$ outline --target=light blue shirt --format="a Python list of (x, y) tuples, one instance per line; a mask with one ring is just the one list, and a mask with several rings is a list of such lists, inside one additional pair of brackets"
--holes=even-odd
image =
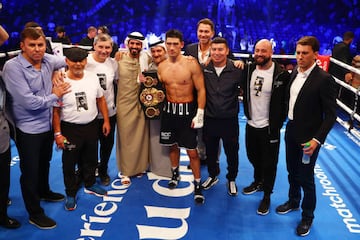
[(58, 99), (56, 95), (52, 93), (52, 73), (56, 70), (66, 66), (65, 58), (48, 54), (45, 55), (42, 61), (41, 68), (40, 70), (36, 69), (20, 54), (18, 56), (6, 62), (3, 69), (3, 77), (7, 91), (9, 92), (10, 97), (7, 106), (17, 128), (26, 133), (34, 134), (46, 132), (52, 130), (52, 109)]

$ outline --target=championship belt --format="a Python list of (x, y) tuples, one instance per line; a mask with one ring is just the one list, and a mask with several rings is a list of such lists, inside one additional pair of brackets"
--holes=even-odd
[(145, 78), (145, 82), (141, 82), (140, 89), (139, 99), (145, 114), (146, 118), (151, 119), (159, 119), (162, 108), (165, 98), (165, 91), (161, 83), (158, 79), (157, 72), (156, 70), (151, 70), (149, 71), (144, 71), (143, 74)]

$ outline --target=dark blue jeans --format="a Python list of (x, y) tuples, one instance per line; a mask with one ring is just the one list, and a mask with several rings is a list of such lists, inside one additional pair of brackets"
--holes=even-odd
[(286, 127), (285, 139), (286, 145), (286, 161), (288, 174), (289, 188), (289, 200), (292, 204), (296, 206), (300, 205), (301, 197), (301, 188), (303, 189), (304, 195), (301, 206), (302, 210), (302, 216), (304, 219), (311, 220), (314, 218), (314, 212), (316, 205), (316, 192), (314, 180), (314, 168), (320, 148), (319, 146), (310, 158), (310, 164), (302, 164), (302, 158), (303, 152), (301, 144), (294, 140), (294, 128), (291, 123), (291, 121), (289, 121)]

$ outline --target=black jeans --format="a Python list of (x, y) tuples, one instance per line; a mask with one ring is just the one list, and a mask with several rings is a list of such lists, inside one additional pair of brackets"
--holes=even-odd
[(277, 141), (273, 141), (270, 137), (268, 127), (260, 128), (255, 128), (247, 124), (246, 126), (245, 141), (247, 156), (254, 169), (254, 181), (258, 183), (263, 182), (264, 195), (270, 195), (273, 189), (276, 176), (278, 160), (279, 149), (280, 143), (280, 130), (276, 135)]
[(111, 117), (110, 118), (110, 124), (111, 130), (110, 128), (110, 133), (106, 137), (102, 132), (102, 128), (104, 121), (103, 119), (98, 119), (98, 123), (99, 131), (98, 129), (99, 134), (100, 148), (100, 162), (98, 167), (99, 175), (103, 175), (107, 174), (108, 166), (108, 164), (113, 147), (114, 143), (114, 138), (116, 119), (116, 115), (115, 115)]
[(53, 135), (52, 131), (36, 134), (23, 133), (20, 129), (16, 129), (16, 144), (19, 151), (21, 175), (20, 180), (22, 193), (26, 208), (30, 216), (35, 215), (43, 214), (44, 210), (40, 205), (40, 196), (50, 191), (49, 184), (49, 169), (52, 156), (53, 140)]
[(218, 175), (220, 171), (219, 166), (218, 160), (219, 146), (220, 138), (222, 141), (224, 150), (227, 160), (228, 167), (227, 168), (228, 172), (226, 178), (230, 181), (235, 181), (238, 173), (239, 157), (238, 158), (239, 144), (239, 129), (238, 118), (225, 119), (221, 119), (205, 118), (203, 135), (206, 148), (207, 161), (209, 176), (214, 177)]
[(78, 187), (76, 182), (75, 167), (77, 163), (81, 172), (85, 187), (89, 187), (93, 185), (96, 181), (95, 174), (95, 170), (97, 166), (98, 146), (98, 123), (96, 119), (87, 124), (78, 124), (63, 122), (62, 120), (61, 125), (62, 133), (67, 139), (70, 143), (75, 145), (75, 148), (70, 150), (63, 150), (62, 159), (65, 190), (67, 196), (75, 197), (78, 190)]

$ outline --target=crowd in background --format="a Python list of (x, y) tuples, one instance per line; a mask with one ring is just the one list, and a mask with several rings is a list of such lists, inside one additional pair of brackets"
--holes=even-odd
[[(107, 195), (106, 190), (97, 185), (94, 175), (97, 163), (97, 133), (93, 130), (97, 128), (95, 119), (97, 102), (104, 120), (102, 128), (104, 136), (108, 135), (110, 128), (107, 108), (101, 84), (106, 75), (102, 72), (94, 72), (90, 88), (85, 90), (84, 81), (78, 86), (78, 92), (73, 92), (79, 112), (89, 110), (82, 95), (91, 94), (93, 107), (89, 115), (81, 115), (77, 118), (68, 120), (64, 114), (60, 122), (60, 104), (63, 112), (69, 106), (75, 106), (74, 100), (67, 100), (64, 95), (69, 93), (70, 82), (55, 80), (53, 85), (48, 80), (42, 89), (36, 91), (49, 96), (50, 101), (43, 103), (42, 114), (35, 114), (30, 97), (39, 98), (28, 86), (28, 79), (40, 81), (51, 78), (53, 71), (67, 65), (66, 79), (75, 80), (71, 84), (76, 87), (77, 81), (85, 79), (84, 69), (87, 62), (88, 53), (82, 48), (69, 48), (65, 59), (45, 53), (46, 36), (55, 38), (55, 33), (68, 33), (67, 43), (92, 46), (96, 52), (98, 34), (109, 32), (120, 45), (131, 27), (145, 34), (153, 33), (160, 36), (166, 29), (179, 28), (185, 33), (185, 45), (199, 38), (199, 49), (202, 58), (210, 56), (210, 50), (202, 51), (201, 24), (194, 32), (194, 22), (204, 14), (216, 20), (216, 34), (225, 38), (214, 38), (214, 24), (210, 24), (208, 42), (211, 46), (211, 69), (202, 70), (195, 59), (188, 59), (180, 54), (184, 45), (182, 32), (172, 29), (166, 32), (166, 46), (169, 56), (158, 68), (158, 76), (165, 85), (167, 104), (168, 108), (162, 117), (159, 143), (169, 145), (172, 175), (168, 188), (175, 188), (180, 180), (179, 169), (180, 147), (186, 147), (194, 177), (194, 199), (196, 203), (204, 203), (203, 189), (208, 189), (217, 183), (218, 165), (210, 172), (210, 163), (217, 163), (219, 150), (213, 151), (208, 150), (218, 147), (221, 137), (228, 163), (227, 186), (229, 195), (236, 196), (238, 191), (235, 181), (238, 165), (238, 85), (224, 88), (222, 95), (229, 95), (227, 89), (231, 88), (235, 108), (225, 109), (223, 104), (215, 110), (222, 114), (210, 117), (211, 95), (210, 80), (224, 78), (226, 72), (232, 70), (235, 76), (241, 76), (238, 82), (245, 81), (233, 62), (227, 59), (230, 50), (254, 54), (255, 68), (253, 76), (247, 78), (249, 89), (253, 96), (251, 107), (255, 116), (248, 117), (248, 124), (257, 129), (247, 141), (246, 146), (249, 160), (251, 161), (249, 139), (258, 144), (256, 137), (263, 138), (266, 145), (264, 152), (275, 147), (272, 173), (270, 177), (262, 175), (242, 191), (245, 195), (259, 191), (263, 183), (264, 196), (256, 213), (263, 215), (269, 214), (270, 196), (275, 176), (279, 146), (280, 130), (287, 114), (288, 120), (285, 137), (287, 170), (289, 174), (289, 200), (276, 208), (276, 213), (283, 214), (299, 209), (303, 188), (302, 219), (296, 229), (298, 236), (309, 234), (313, 219), (316, 201), (314, 178), (314, 167), (320, 148), (336, 119), (336, 89), (334, 79), (316, 64), (320, 45), (316, 37), (302, 35), (316, 35), (323, 40), (334, 35), (332, 31), (344, 32), (333, 23), (333, 28), (324, 24), (325, 16), (317, 15), (311, 9), (322, 9), (317, 1), (309, 1), (296, 5), (293, 11), (283, 10), (280, 5), (269, 0), (261, 5), (255, 1), (238, 2), (221, 0), (217, 1), (200, 1), (186, 5), (157, 0), (155, 7), (127, 2), (120, 9), (110, 1), (104, 0), (90, 4), (91, 8), (71, 14), (69, 24), (65, 13), (60, 21), (54, 17), (60, 13), (54, 1), (44, 7), (55, 13), (50, 19), (39, 14), (36, 18), (31, 8), (24, 16), (30, 16), (41, 25), (27, 24), (21, 34), (21, 45), (22, 53), (5, 63), (3, 70), (3, 77), (15, 120), (17, 148), (21, 159), (20, 166), (22, 174), (20, 179), (25, 205), (29, 215), (29, 222), (42, 229), (56, 228), (56, 222), (45, 215), (39, 200), (62, 201), (65, 196), (51, 191), (47, 183), (53, 142), (55, 137), (57, 146), (72, 153), (63, 153), (64, 182), (66, 189), (65, 209), (72, 211), (77, 207), (76, 194), (78, 187), (75, 171), (75, 162), (83, 176), (84, 192), (101, 196)], [(117, 157), (122, 185), (131, 184), (130, 177), (141, 177), (147, 169), (149, 157), (145, 150), (150, 147), (141, 147), (142, 151), (126, 148), (134, 138), (145, 145), (149, 128), (141, 111), (142, 121), (137, 122), (139, 111), (132, 115), (121, 116), (125, 106), (136, 110), (141, 108), (130, 106), (129, 102), (138, 104), (138, 77), (144, 69), (140, 53), (143, 49), (145, 37), (140, 32), (133, 32), (127, 36), (126, 46), (130, 50), (118, 59), (119, 78), (109, 76), (111, 86), (118, 80), (117, 107), (122, 110), (117, 112)], [(271, 114), (276, 117), (282, 115), (274, 134), (268, 129), (272, 128), (269, 109), (264, 111), (263, 106), (278, 104), (263, 104), (270, 99), (270, 91), (279, 90), (279, 86), (284, 86), (278, 102), (289, 102), (289, 109), (282, 108), (283, 114)], [(279, 74), (271, 60), (272, 53), (294, 53), (296, 48), (297, 66), (291, 77), (287, 71), (278, 66)], [(197, 150), (197, 128), (203, 127), (209, 178), (201, 185), (200, 160)], [(83, 128), (82, 131), (94, 134), (89, 137), (84, 134), (79, 141), (74, 137), (69, 143), (76, 143), (73, 149), (66, 149), (69, 140), (62, 133), (70, 137), (73, 130), (85, 125), (93, 128)], [(20, 224), (5, 215), (0, 224), (8, 228), (17, 228)], [(10, 32), (11, 39), (6, 47), (11, 47), (18, 38), (15, 28), (6, 25)], [(91, 155), (89, 151), (81, 151), (84, 138), (88, 149), (94, 150), (92, 157), (86, 157), (87, 161), (77, 157), (85, 153)], [(103, 185), (109, 185), (110, 177), (99, 168), (99, 175)], [(221, 135), (214, 133), (220, 124), (229, 132), (236, 132), (235, 136), (229, 134)], [(133, 152), (145, 154), (135, 157), (143, 163), (131, 161), (137, 166), (129, 168), (128, 159), (135, 158)], [(124, 134), (126, 128), (133, 132), (130, 121), (143, 135)], [(328, 55), (335, 42), (324, 41), (323, 49)], [(328, 13), (326, 20), (344, 21), (338, 13), (334, 15)], [(108, 47), (105, 57), (110, 59), (112, 39), (107, 35)], [(47, 108), (54, 106), (54, 134), (51, 128), (51, 112)], [(22, 121), (27, 113), (27, 101), (31, 112), (30, 121)], [(21, 63), (30, 61), (31, 68), (40, 71), (31, 71)], [(296, 17), (290, 22), (284, 21), (284, 15)], [(75, 10), (78, 3), (62, 3), (69, 6)], [(326, 7), (341, 8), (338, 4), (329, 3)], [(180, 83), (184, 91), (179, 95), (179, 89), (174, 90)], [(78, 21), (99, 27), (90, 27), (78, 24)], [(356, 40), (350, 49), (357, 52)], [(207, 118), (204, 126), (204, 114), (205, 102)], [(19, 85), (22, 70), (25, 80)], [(180, 122), (186, 123), (186, 127), (177, 128)], [(265, 165), (258, 168), (262, 171), (269, 168)], [(300, 17), (307, 19), (307, 24), (303, 24)], [(197, 106), (193, 94), (196, 88)], [(259, 163), (252, 162), (255, 171)], [(261, 20), (247, 18), (248, 14)], [(177, 115), (164, 117), (168, 112)], [(287, 79), (291, 87), (285, 89)], [(48, 151), (41, 151), (47, 143)], [(140, 147), (137, 140), (132, 146)], [(342, 27), (354, 28), (346, 23)], [(279, 78), (281, 70), (285, 79)], [(34, 122), (39, 128), (31, 128)], [(309, 115), (309, 106), (314, 114)], [(84, 33), (78, 35), (75, 29)], [(111, 73), (117, 73), (115, 66)], [(269, 80), (273, 81), (273, 86), (269, 85)], [(259, 136), (259, 128), (264, 132)], [(293, 31), (291, 35), (284, 35), (288, 32)], [(212, 71), (212, 75), (204, 74)], [(264, 37), (263, 41), (255, 42)], [(42, 86), (36, 82), (35, 86)]]
[(196, 41), (196, 22), (203, 17), (208, 17), (216, 23), (216, 34), (225, 37), (229, 42), (230, 48), (235, 52), (252, 52), (255, 41), (262, 38), (273, 39), (275, 53), (294, 53), (296, 41), (303, 35), (312, 35), (317, 36), (321, 44), (320, 53), (330, 55), (334, 42), (339, 41), (344, 31), (349, 30), (354, 32), (356, 37), (351, 47), (354, 55), (360, 52), (360, 29), (359, 25), (360, 19), (359, 1), (324, 1), (306, 0), (301, 2), (264, 0), (260, 1), (250, 0), (219, 0), (175, 1), (159, 0), (146, 2), (125, 0), (120, 4), (116, 1), (106, 0), (96, 1), (72, 0), (24, 2), (4, 0), (0, 16), (1, 22), (10, 34), (10, 39), (3, 49), (18, 49), (18, 42), (19, 34), (25, 22), (34, 21), (39, 23), (48, 37), (56, 37), (55, 28), (59, 25), (64, 26), (67, 34), (71, 39), (73, 44), (78, 43), (86, 34), (87, 29), (90, 25), (97, 26), (106, 25), (115, 41), (121, 46), (128, 33), (135, 29), (143, 34), (153, 33), (158, 36), (172, 28), (179, 28), (184, 34), (185, 45), (192, 42)]

